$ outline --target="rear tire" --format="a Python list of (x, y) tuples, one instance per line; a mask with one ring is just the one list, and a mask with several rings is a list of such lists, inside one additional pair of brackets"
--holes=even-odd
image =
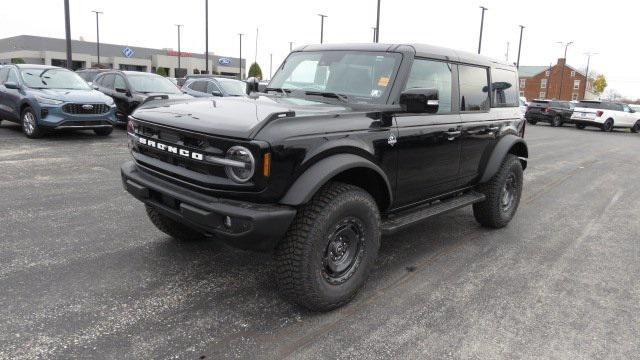
[(113, 130), (113, 127), (108, 127), (110, 128), (101, 128), (95, 129), (93, 130), (96, 135), (99, 136), (107, 136), (111, 134)]
[(613, 119), (610, 118), (606, 120), (601, 127), (601, 130), (605, 132), (610, 132), (612, 131), (614, 126), (614, 123)]
[(560, 115), (556, 115), (552, 120), (552, 121), (551, 125), (554, 127), (560, 127), (564, 124), (562, 122), (562, 118)]
[(42, 137), (44, 133), (41, 128), (38, 124), (37, 116), (31, 107), (26, 107), (23, 111), (21, 115), (21, 120), (22, 128), (23, 132), (27, 138), (33, 139)]
[(300, 209), (285, 236), (278, 244), (275, 252), (276, 272), (276, 281), (283, 295), (289, 300), (313, 311), (328, 311), (339, 307), (349, 302), (356, 295), (367, 279), (376, 259), (380, 243), (380, 217), (377, 204), (370, 194), (357, 186), (335, 182), (326, 185), (315, 195), (311, 201)]
[(514, 154), (507, 154), (499, 170), (489, 182), (479, 185), (477, 190), (485, 195), (486, 199), (473, 205), (473, 211), (475, 219), (483, 226), (493, 228), (501, 228), (507, 225), (516, 213), (521, 197), (523, 178), (523, 171), (521, 162)]
[(151, 222), (155, 225), (157, 229), (177, 240), (185, 242), (202, 240), (206, 237), (203, 234), (175, 221), (172, 219), (160, 213), (154, 208), (152, 206), (146, 205), (146, 212)]

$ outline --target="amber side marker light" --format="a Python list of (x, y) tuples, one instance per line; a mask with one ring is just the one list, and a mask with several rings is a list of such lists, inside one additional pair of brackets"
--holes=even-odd
[(269, 177), (270, 176), (271, 166), (271, 154), (269, 153), (265, 153), (263, 157), (263, 174), (265, 177)]

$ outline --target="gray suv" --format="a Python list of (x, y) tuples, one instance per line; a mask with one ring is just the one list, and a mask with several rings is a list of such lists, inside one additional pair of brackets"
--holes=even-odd
[(187, 94), (197, 97), (209, 97), (216, 96), (220, 97), (237, 96), (246, 96), (246, 90), (247, 86), (245, 82), (233, 79), (218, 77), (211, 77), (209, 78), (198, 78), (188, 79), (182, 87), (182, 91)]

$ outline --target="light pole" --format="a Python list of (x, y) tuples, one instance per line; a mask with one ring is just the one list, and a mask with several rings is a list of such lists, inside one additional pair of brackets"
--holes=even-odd
[(567, 55), (567, 50), (569, 46), (574, 43), (571, 41), (569, 42), (557, 42), (563, 46), (564, 46), (564, 61), (561, 68), (560, 81), (560, 87), (559, 91), (558, 100), (562, 100), (562, 96), (561, 98), (563, 87), (564, 72), (565, 68)]
[[(183, 25), (181, 24), (175, 24), (176, 28), (177, 26), (178, 42), (178, 71), (182, 70), (181, 69), (181, 41), (180, 30)], [(178, 74), (174, 74), (176, 78), (178, 77)]]
[(272, 77), (272, 70), (273, 58), (273, 54), (270, 54), (270, 75), (269, 79), (273, 78)]
[(588, 52), (584, 54), (587, 56), (587, 63), (586, 70), (585, 74), (586, 80), (583, 96), (583, 101), (586, 97), (586, 92), (587, 88), (589, 85), (589, 76), (590, 58), (593, 56), (598, 55), (598, 53), (592, 53)]
[(209, 74), (209, 61), (208, 42), (208, 0), (205, 0), (205, 73)]
[(481, 52), (482, 38), (483, 32), (484, 14), (486, 10), (488, 10), (489, 9), (483, 6), (479, 6), (482, 10), (481, 20), (479, 37), (478, 54), (482, 53)]
[(96, 41), (97, 47), (97, 62), (99, 68), (101, 63), (100, 58), (100, 47), (99, 28), (99, 15), (102, 14), (103, 14), (103, 12), (94, 10), (93, 13), (95, 13), (96, 17), (96, 25), (97, 43)]
[(64, 0), (65, 22), (66, 49), (66, 67), (72, 71), (72, 63), (71, 42), (70, 19), (69, 0)]
[(520, 29), (520, 36), (518, 49), (518, 53), (516, 67), (519, 68), (520, 58), (521, 53), (521, 49), (523, 33), (523, 29), (526, 28), (522, 25), (519, 25)]
[(257, 63), (257, 59), (258, 45), (258, 33), (259, 29), (257, 28), (256, 27), (256, 31), (255, 48), (254, 63)]
[(377, 29), (376, 27), (372, 27), (373, 33), (373, 42), (376, 43), (377, 41)]
[(243, 33), (239, 33), (239, 68), (240, 70), (239, 75), (239, 79), (242, 80), (243, 76), (242, 57), (242, 38), (244, 34)]
[(378, 0), (377, 3), (377, 11), (376, 26), (374, 29), (375, 34), (374, 35), (374, 42), (376, 42), (376, 44), (379, 40), (379, 33), (380, 15), (380, 4), (381, 0)]
[(317, 15), (321, 17), (321, 21), (320, 38), (320, 42), (322, 45), (323, 41), (323, 37), (324, 19), (329, 16), (321, 14), (319, 14)]

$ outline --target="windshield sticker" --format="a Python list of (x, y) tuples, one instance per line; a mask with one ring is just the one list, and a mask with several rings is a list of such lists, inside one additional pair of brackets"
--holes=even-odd
[(381, 96), (382, 95), (382, 91), (377, 89), (373, 89), (371, 92), (371, 97), (376, 97), (376, 98)]
[(380, 79), (378, 81), (378, 86), (380, 86), (384, 87), (388, 86), (388, 85), (390, 78), (388, 77), (380, 77)]

